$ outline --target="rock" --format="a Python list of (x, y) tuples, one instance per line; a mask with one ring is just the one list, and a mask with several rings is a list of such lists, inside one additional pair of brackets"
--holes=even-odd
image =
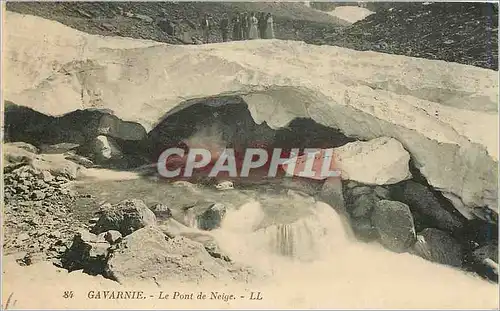
[(18, 243), (22, 243), (30, 239), (30, 236), (26, 233), (22, 233), (18, 235), (17, 240)]
[(112, 245), (117, 243), (121, 241), (122, 239), (122, 235), (119, 231), (113, 230), (111, 230), (104, 233), (104, 239), (109, 243)]
[(112, 279), (122, 283), (129, 279), (150, 279), (189, 282), (207, 280), (222, 280), (231, 278), (228, 270), (208, 254), (203, 245), (182, 237), (168, 238), (160, 229), (153, 227), (146, 227), (136, 231), (125, 238), (111, 255), (106, 265), (106, 275)]
[(376, 196), (380, 199), (386, 200), (390, 199), (390, 191), (384, 187), (378, 186), (374, 188), (374, 192)]
[(197, 216), (197, 220), (198, 228), (202, 230), (211, 230), (219, 228), (225, 215), (227, 211), (226, 206), (219, 203), (215, 203), (201, 214)]
[(466, 223), (464, 230), (460, 231), (460, 235), (462, 236), (465, 241), (470, 241), (477, 245), (471, 244), (471, 248), (475, 249), (477, 246), (491, 244), (489, 243), (497, 244), (498, 238), (498, 223), (489, 223), (478, 219), (474, 219)]
[(112, 24), (106, 23), (102, 23), (101, 26), (102, 29), (106, 30), (111, 31), (115, 30), (115, 28)]
[(205, 249), (210, 255), (211, 256), (215, 258), (221, 259), (227, 262), (231, 262), (231, 260), (229, 256), (221, 250), (215, 240), (212, 239), (211, 241), (207, 241), (203, 243), (202, 243), (205, 248)]
[(473, 251), (473, 258), (478, 262), (482, 262), (486, 259), (490, 259), (496, 263), (498, 263), (498, 245), (496, 244), (488, 244), (478, 248)]
[(32, 192), (31, 198), (34, 200), (43, 200), (46, 196), (46, 195), (43, 191), (39, 190), (36, 190)]
[(143, 201), (135, 199), (131, 200), (125, 200), (112, 206), (110, 205), (101, 206), (100, 216), (99, 219), (92, 230), (93, 233), (98, 234), (111, 230), (117, 230), (124, 236), (126, 236), (134, 231), (149, 225), (156, 225), (156, 218), (153, 212), (145, 205)]
[(350, 207), (351, 211), (351, 215), (354, 217), (360, 217), (369, 215), (373, 208), (376, 203), (376, 199), (374, 195), (372, 194), (363, 194), (354, 200), (353, 204), (352, 202), (352, 207)]
[(355, 181), (351, 180), (347, 180), (345, 183), (345, 185), (346, 189), (350, 189), (362, 186), (363, 185)]
[(459, 217), (454, 215), (442, 207), (440, 203), (432, 191), (423, 185), (412, 181), (406, 181), (391, 188), (391, 197), (408, 205), (414, 216), (417, 227), (434, 227), (449, 232), (453, 232), (459, 229), (463, 228), (463, 224)]
[(319, 194), (319, 199), (325, 203), (331, 206), (338, 212), (345, 216), (346, 212), (346, 209), (343, 195), (343, 191), (342, 180), (336, 177), (331, 177), (326, 179), (321, 190)]
[(68, 251), (64, 255), (61, 261), (62, 266), (70, 271), (78, 270), (82, 269), (86, 272), (92, 274), (99, 274), (103, 273), (109, 250), (110, 244), (105, 240), (103, 236), (97, 236), (87, 231), (81, 230), (74, 236), (73, 241)]
[(46, 260), (46, 256), (44, 254), (37, 252), (35, 253), (27, 253), (24, 257), (19, 259), (20, 260), (15, 260), (22, 266), (26, 266), (35, 264), (43, 261)]
[(412, 176), (409, 170), (409, 165), (410, 155), (403, 147), (401, 143), (392, 138), (382, 137), (365, 142), (353, 142), (334, 149), (334, 153), (336, 157), (335, 167), (340, 169), (347, 174), (349, 180), (354, 180), (366, 184), (380, 185), (393, 184), (411, 178)]
[(93, 18), (93, 15), (92, 14), (85, 11), (81, 9), (77, 9), (76, 11), (81, 15), (87, 18)]
[(96, 136), (100, 135), (104, 135), (108, 137), (116, 138), (121, 140), (134, 141), (138, 141), (142, 140), (146, 137), (147, 133), (143, 126), (137, 123), (124, 121), (117, 117), (113, 115), (109, 114), (104, 114), (99, 118), (98, 125), (96, 131), (94, 135)]
[(112, 138), (102, 135), (97, 136), (91, 144), (91, 147), (93, 154), (96, 163), (102, 163), (111, 160), (121, 159), (124, 156), (118, 145)]
[(468, 268), (472, 268), (473, 271), (486, 278), (498, 284), (499, 269), (498, 264), (498, 244), (495, 240), (486, 244), (475, 248), (471, 253), (467, 253), (464, 262)]
[(44, 154), (46, 155), (41, 155), (33, 160), (32, 167), (38, 171), (46, 171), (50, 172), (53, 176), (60, 177), (64, 177), (71, 180), (75, 179), (78, 177), (80, 166), (73, 162), (64, 159), (63, 155), (59, 154)]
[(214, 237), (206, 233), (195, 228), (190, 228), (184, 225), (172, 218), (170, 218), (163, 224), (158, 227), (161, 231), (169, 237), (173, 238), (177, 236), (181, 236), (202, 244), (210, 255), (215, 258), (219, 258), (229, 262), (231, 261), (228, 255), (223, 252), (219, 247)]
[(219, 183), (215, 186), (217, 190), (227, 190), (234, 189), (233, 183), (230, 181), (224, 181)]
[(371, 218), (373, 225), (376, 229), (380, 237), (380, 241), (383, 246), (392, 251), (399, 253), (405, 252), (407, 250), (415, 243), (416, 239), (413, 218), (409, 208), (406, 204), (395, 201), (381, 200), (376, 203)]
[(417, 235), (417, 241), (413, 247), (414, 253), (419, 256), (427, 260), (438, 263), (458, 267), (462, 267), (462, 246), (447, 233), (438, 229), (432, 228), (426, 228)]
[(48, 171), (42, 171), (42, 178), (44, 182), (49, 182), (53, 180), (54, 178), (54, 176)]
[(149, 23), (152, 23), (153, 22), (153, 18), (150, 17), (146, 15), (138, 14), (134, 14), (132, 17), (139, 20)]
[(12, 142), (4, 144), (4, 148), (6, 146), (11, 146), (22, 149), (31, 153), (35, 154), (39, 153), (39, 152), (38, 148), (30, 144), (23, 142)]
[(378, 239), (379, 237), (378, 233), (376, 229), (372, 224), (370, 219), (368, 218), (360, 217), (362, 218), (351, 218), (351, 226), (354, 233), (356, 237), (357, 238), (362, 241), (366, 242), (370, 242)]
[(191, 189), (193, 189), (197, 188), (196, 184), (191, 183), (187, 181), (176, 181), (171, 184), (175, 187), (183, 187)]
[(467, 207), (462, 201), (459, 197), (452, 193), (446, 192), (441, 192), (444, 198), (445, 198), (453, 205), (456, 210), (460, 212), (460, 214), (468, 220), (472, 220), (477, 218), (477, 217), (471, 208)]
[[(10, 144), (5, 144), (3, 147), (4, 165), (7, 169), (10, 166), (14, 166), (17, 164), (21, 164), (23, 165), (30, 164), (37, 155), (20, 147)], [(17, 167), (14, 168), (7, 171), (15, 170)]]
[(94, 166), (94, 164), (92, 161), (85, 157), (78, 155), (69, 153), (64, 155), (65, 159), (81, 165), (86, 168), (90, 168)]
[(75, 149), (80, 146), (79, 144), (71, 143), (63, 143), (65, 142), (61, 143), (49, 145), (44, 144), (40, 146), (40, 149), (41, 153), (48, 154), (61, 154), (69, 151)]
[(52, 231), (49, 235), (49, 237), (56, 238), (58, 239), (61, 238), (62, 235), (60, 231), (56, 230), (54, 231)]
[(373, 192), (372, 188), (371, 188), (367, 186), (358, 186), (360, 187), (355, 187), (349, 190), (348, 192), (350, 195), (350, 197), (356, 197), (360, 196), (364, 194), (369, 194)]
[(172, 212), (166, 205), (159, 203), (152, 206), (151, 209), (157, 218), (162, 219), (167, 219), (171, 217), (172, 217)]

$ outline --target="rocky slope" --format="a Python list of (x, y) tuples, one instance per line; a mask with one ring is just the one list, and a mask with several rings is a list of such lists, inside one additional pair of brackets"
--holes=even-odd
[[(204, 14), (210, 14), (214, 25), (210, 35), (211, 42), (221, 42), (222, 38), (218, 30), (218, 23), (224, 12), (230, 15), (240, 12), (258, 12), (262, 11), (274, 14), (276, 24), (275, 28), (277, 37), (283, 39), (300, 38), (304, 40), (316, 36), (320, 36), (320, 32), (326, 29), (335, 32), (348, 23), (327, 14), (307, 7), (300, 3), (234, 2), (207, 3), (199, 2), (107, 2), (51, 3), (18, 3), (7, 3), (7, 10), (25, 14), (31, 14), (58, 21), (73, 28), (93, 34), (121, 36), (142, 39), (147, 39), (174, 44), (189, 44), (200, 43), (202, 35), (199, 23)], [(160, 29), (156, 22), (161, 12), (165, 12), (168, 18), (176, 23), (176, 35), (167, 34)]]
[[(225, 12), (231, 14), (244, 11), (266, 11), (276, 15), (276, 36), (280, 39), (304, 41), (308, 43), (333, 45), (362, 50), (372, 50), (386, 53), (449, 61), (498, 70), (498, 6), (491, 3), (398, 3), (386, 2), (364, 3), (367, 9), (378, 12), (347, 28), (348, 23), (306, 6), (301, 3), (194, 3), (121, 3), (113, 2), (45, 3), (41, 2), (33, 3), (11, 2), (6, 5), (8, 10), (25, 14), (32, 14), (55, 20), (79, 30), (94, 34), (111, 35), (153, 40), (175, 44), (186, 44), (199, 43), (201, 33), (197, 24), (201, 13), (210, 13), (216, 23)], [(162, 31), (155, 22), (160, 11), (166, 12), (167, 16), (177, 23), (178, 35), (172, 36)], [(312, 7), (329, 11), (339, 4), (321, 3), (313, 3)], [(211, 42), (223, 41), (215, 28), (210, 35)]]
[(465, 3), (451, 2), (449, 3), (400, 3), (384, 9), (379, 9), (376, 14), (371, 15), (348, 28), (341, 36), (333, 36), (327, 43), (362, 50), (370, 50), (388, 53), (463, 63), (485, 68), (498, 70), (498, 6), (493, 3)]

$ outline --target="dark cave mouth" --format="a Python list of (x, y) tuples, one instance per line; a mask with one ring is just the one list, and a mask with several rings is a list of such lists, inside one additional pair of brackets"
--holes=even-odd
[[(131, 169), (157, 162), (160, 154), (168, 148), (180, 147), (184, 149), (206, 147), (211, 150), (223, 150), (229, 148), (241, 151), (251, 148), (262, 148), (267, 150), (282, 149), (286, 153), (296, 148), (303, 152), (305, 148), (317, 149), (336, 148), (362, 139), (345, 135), (342, 131), (322, 125), (309, 118), (295, 118), (286, 126), (275, 130), (264, 122), (256, 124), (244, 100), (238, 96), (226, 97), (222, 96), (196, 100), (190, 105), (182, 106), (168, 113), (148, 134), (140, 124), (120, 120), (114, 115), (104, 112), (85, 110), (75, 111), (60, 117), (47, 116), (23, 107), (8, 111), (5, 118), (7, 129), (6, 141), (25, 141), (38, 147), (42, 145), (68, 143), (78, 145), (73, 151), (82, 156), (93, 159), (95, 150), (88, 144), (98, 135), (103, 135), (114, 141), (124, 156), (119, 159), (111, 159), (107, 162), (97, 163), (97, 167), (113, 168), (118, 170)], [(440, 208), (458, 217), (463, 225), (463, 230), (449, 233), (463, 245), (467, 245), (465, 251), (469, 252), (477, 247), (470, 242), (478, 241), (480, 246), (489, 243), (492, 237), (488, 232), (496, 231), (498, 224), (487, 223), (481, 220), (468, 221), (462, 217), (449, 200), (431, 186), (412, 161), (408, 163), (413, 178), (393, 185), (383, 185), (390, 193), (389, 200), (400, 201), (394, 197), (401, 185), (407, 182), (417, 183), (425, 187), (427, 192), (439, 201)], [(242, 189), (263, 184), (271, 188), (299, 190), (317, 198), (324, 188), (326, 181), (294, 176), (292, 177), (281, 175), (265, 179), (265, 170), (245, 179), (233, 179), (235, 189)], [(202, 184), (212, 187), (222, 180), (231, 180), (230, 176), (219, 176), (215, 178), (208, 176), (207, 171), (201, 171), (189, 178), (181, 178), (166, 180), (159, 179), (159, 182), (181, 180)], [(433, 227), (433, 216), (414, 214), (417, 231)], [(111, 136), (101, 132), (102, 119), (116, 128)], [(126, 137), (120, 136), (122, 124), (126, 124), (136, 131)], [(341, 196), (350, 199), (345, 185), (351, 181), (345, 180), (341, 184)], [(374, 189), (376, 185), (365, 185), (357, 182), (357, 187), (368, 187)], [(152, 174), (158, 175), (155, 167)]]
[(148, 139), (152, 148), (151, 153), (156, 157), (166, 148), (178, 146), (184, 147), (189, 146), (197, 147), (202, 146), (226, 148), (231, 148), (241, 151), (247, 148), (262, 148), (269, 149), (280, 148), (287, 151), (297, 147), (302, 153), (305, 148), (334, 148), (339, 147), (347, 143), (356, 141), (357, 139), (348, 137), (338, 130), (321, 125), (309, 118), (295, 118), (285, 127), (276, 130), (271, 128), (264, 122), (257, 124), (252, 117), (247, 105), (241, 97), (220, 97), (221, 102), (231, 104), (214, 104), (214, 99), (203, 99), (166, 117), (154, 129), (148, 133)]

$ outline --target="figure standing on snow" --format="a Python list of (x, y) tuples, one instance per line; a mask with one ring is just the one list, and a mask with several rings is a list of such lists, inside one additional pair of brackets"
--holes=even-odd
[(267, 14), (267, 18), (266, 20), (267, 24), (265, 32), (265, 38), (268, 39), (274, 39), (275, 36), (274, 31), (274, 25), (273, 18), (270, 12)]
[(248, 15), (246, 12), (242, 14), (241, 23), (242, 39), (244, 40), (248, 39), (249, 24)]
[(267, 22), (265, 13), (264, 12), (260, 12), (258, 18), (259, 34), (261, 39), (265, 39), (265, 34), (267, 26)]
[(224, 13), (220, 22), (220, 28), (223, 42), (227, 42), (228, 40), (229, 25), (229, 21), (228, 17), (226, 13)]
[(239, 15), (236, 15), (232, 20), (233, 26), (232, 40), (240, 40), (242, 39), (241, 26), (241, 20)]
[(208, 14), (205, 14), (204, 18), (201, 23), (201, 27), (203, 32), (203, 37), (204, 43), (209, 43), (209, 37), (210, 27), (210, 23)]
[(250, 24), (249, 39), (257, 39), (259, 38), (258, 31), (258, 20), (255, 16), (255, 13), (252, 13), (250, 19)]

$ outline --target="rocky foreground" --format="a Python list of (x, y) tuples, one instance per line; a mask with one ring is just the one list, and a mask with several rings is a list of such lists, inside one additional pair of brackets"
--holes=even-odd
[[(75, 211), (75, 197), (88, 195), (78, 194), (67, 185), (86, 168), (66, 159), (63, 154), (37, 154), (37, 148), (25, 143), (14, 143), (5, 145), (7, 163), (5, 167), (6, 232), (5, 253), (17, 254), (20, 264), (26, 265), (48, 259), (70, 271), (81, 270), (92, 275), (99, 274), (117, 281), (139, 278), (160, 280), (164, 277), (185, 281), (227, 278), (248, 281), (254, 275), (252, 271), (233, 263), (229, 255), (221, 250), (209, 232), (220, 227), (231, 203), (226, 201), (191, 205), (192, 210), (187, 210), (175, 200), (156, 204), (149, 207), (140, 199), (127, 199), (115, 204), (107, 203), (92, 207), (97, 216), (80, 223), (70, 212)], [(347, 218), (356, 237), (363, 242), (377, 241), (389, 250), (398, 253), (409, 252), (430, 261), (477, 272), (490, 279), (497, 280), (498, 273), (495, 267), (497, 248), (492, 226), (485, 223), (468, 221), (447, 205), (443, 205), (429, 187), (408, 179), (408, 170), (393, 166), (393, 177), (377, 186), (351, 181), (343, 183), (333, 178), (315, 190), (303, 188), (302, 183), (295, 183), (295, 188), (305, 191), (332, 206)], [(278, 254), (300, 258), (295, 248), (297, 241), (290, 239), (277, 246)], [(344, 154), (344, 172), (353, 175), (366, 169), (349, 166), (350, 162), (366, 152), (359, 151), (352, 155)], [(194, 198), (201, 193), (191, 191), (183, 195)], [(372, 151), (365, 156), (364, 161), (380, 151)], [(166, 263), (161, 265), (149, 264), (158, 260)], [(358, 143), (349, 143), (343, 149), (354, 149), (347, 147)], [(51, 161), (54, 156), (60, 156), (59, 161)], [(294, 188), (293, 182), (282, 185)], [(278, 227), (278, 235), (285, 233)], [(374, 171), (373, 178), (380, 176)]]
[[(6, 231), (5, 254), (17, 254), (20, 264), (29, 265), (42, 260), (52, 260), (55, 264), (71, 271), (83, 269), (88, 274), (103, 274), (112, 279), (119, 280), (125, 277), (147, 277), (140, 274), (144, 271), (153, 277), (178, 275), (180, 280), (191, 281), (207, 278), (219, 279), (237, 274), (239, 268), (231, 268), (230, 259), (221, 253), (213, 239), (200, 233), (192, 235), (192, 240), (180, 236), (188, 228), (180, 224), (157, 229), (156, 215), (162, 219), (171, 218), (171, 213), (167, 206), (154, 206), (155, 215), (141, 200), (126, 200), (112, 207), (109, 203), (100, 207), (100, 217), (88, 220), (95, 224), (90, 226), (86, 223), (80, 223), (72, 213), (77, 193), (68, 187), (70, 181), (77, 177), (78, 171), (86, 168), (64, 158), (62, 154), (58, 154), (58, 161), (53, 160), (55, 155), (37, 154), (37, 148), (25, 143), (15, 143), (5, 145), (6, 163), (4, 167)], [(172, 261), (171, 265), (153, 265), (149, 267), (141, 266), (143, 262), (157, 259)], [(213, 216), (208, 209), (201, 217), (208, 217), (203, 228), (211, 228), (210, 220)], [(136, 258), (137, 262), (131, 263), (130, 258)], [(182, 271), (175, 269), (183, 266)]]

